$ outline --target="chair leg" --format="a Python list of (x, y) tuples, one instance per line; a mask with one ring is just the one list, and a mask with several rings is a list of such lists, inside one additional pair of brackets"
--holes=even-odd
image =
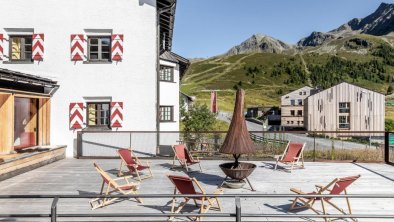
[[(327, 216), (326, 212), (323, 198), (322, 197), (321, 202), (322, 207), (323, 215)], [(330, 220), (330, 219), (326, 217), (324, 217), (325, 222), (331, 221)]]
[(119, 177), (123, 175), (122, 170), (121, 172), (123, 165), (123, 161), (122, 159), (120, 163), (118, 175)]
[(277, 166), (278, 166), (279, 159), (277, 159), (276, 162), (274, 170), (277, 170)]
[(138, 170), (136, 168), (135, 171), (137, 175), (139, 181), (141, 182), (142, 181)]
[[(173, 197), (172, 205), (171, 209), (171, 213), (174, 213), (176, 198), (177, 197)], [(173, 218), (174, 217), (169, 217), (168, 221), (169, 220), (172, 220)], [(176, 187), (174, 190), (174, 196), (176, 193)]]
[[(205, 198), (203, 197), (201, 201), (200, 214), (201, 214), (205, 213), (204, 209), (205, 205)], [(197, 219), (197, 221), (202, 221), (202, 216), (199, 216)]]

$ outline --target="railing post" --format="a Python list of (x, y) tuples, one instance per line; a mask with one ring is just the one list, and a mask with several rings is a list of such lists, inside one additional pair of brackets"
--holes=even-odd
[(390, 140), (389, 142), (389, 137), (390, 133), (389, 132), (385, 132), (384, 148), (384, 158), (386, 163), (389, 163), (390, 162), (389, 155), (390, 155), (389, 153), (389, 149), (390, 143), (389, 145)]
[(55, 197), (53, 200), (51, 207), (51, 222), (56, 222), (57, 218), (57, 209), (58, 197)]
[(236, 214), (236, 222), (241, 222), (241, 206), (240, 197), (238, 196), (235, 197)]
[(315, 162), (316, 158), (316, 135), (317, 134), (313, 133), (314, 142), (313, 153), (313, 162)]
[(76, 158), (78, 158), (82, 156), (82, 131), (78, 131), (77, 134), (77, 139), (76, 143), (77, 147)]

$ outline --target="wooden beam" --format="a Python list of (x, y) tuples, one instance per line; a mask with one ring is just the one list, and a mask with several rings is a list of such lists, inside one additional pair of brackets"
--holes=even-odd
[(0, 153), (5, 154), (9, 153), (13, 150), (14, 126), (14, 97), (12, 94), (8, 93), (0, 93)]

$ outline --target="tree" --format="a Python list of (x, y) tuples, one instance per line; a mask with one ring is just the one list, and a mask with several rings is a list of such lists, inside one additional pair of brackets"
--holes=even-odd
[(387, 95), (389, 95), (393, 93), (393, 89), (392, 85), (389, 85), (388, 89), (387, 90)]
[[(204, 135), (200, 132), (212, 130), (214, 125), (215, 125), (216, 119), (215, 115), (211, 112), (207, 106), (205, 105), (194, 104), (195, 105), (191, 106), (187, 112), (182, 107), (181, 112), (181, 121), (184, 127), (183, 132), (184, 130), (184, 140), (190, 142), (199, 142), (200, 138), (201, 140)], [(195, 143), (190, 145), (195, 145)]]

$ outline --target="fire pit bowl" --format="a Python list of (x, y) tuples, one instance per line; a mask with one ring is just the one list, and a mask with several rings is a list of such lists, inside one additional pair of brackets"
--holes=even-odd
[(244, 162), (239, 162), (237, 168), (234, 168), (234, 162), (230, 162), (228, 163), (224, 163), (219, 165), (219, 166), (225, 174), (227, 176), (233, 179), (240, 180), (242, 180), (246, 178), (255, 170), (256, 166), (255, 164)]

